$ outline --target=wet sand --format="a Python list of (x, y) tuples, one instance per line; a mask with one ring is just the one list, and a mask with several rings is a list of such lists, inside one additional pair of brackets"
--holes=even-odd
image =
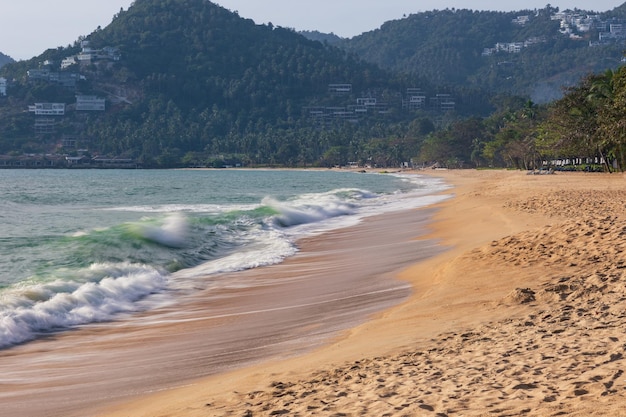
[[(249, 366), (301, 355), (330, 342), (341, 333), (362, 323), (373, 315), (407, 300), (412, 290), (409, 283), (395, 279), (399, 272), (411, 264), (441, 252), (443, 248), (433, 240), (414, 240), (416, 236), (423, 235), (433, 210), (424, 209), (392, 213), (367, 219), (362, 224), (299, 241), (301, 252), (280, 265), (214, 277), (215, 285), (180, 304), (119, 322), (85, 326), (75, 331), (52, 334), (47, 338), (0, 352), (0, 416), (61, 416), (66, 417), (95, 415), (103, 408), (159, 392), (173, 392), (173, 388), (196, 386), (201, 379)], [(133, 410), (126, 415), (138, 415)]]
[(451, 249), (420, 261), (396, 275), (414, 289), (406, 301), (374, 316), (312, 352), (293, 358), (269, 360), (249, 367), (195, 381), (189, 386), (148, 395), (103, 411), (106, 416), (384, 416), (620, 416), (626, 409), (626, 360), (626, 179), (623, 175), (562, 173), (536, 176), (520, 172), (488, 171), (433, 171), (455, 185), (455, 198), (439, 205), (429, 237)]

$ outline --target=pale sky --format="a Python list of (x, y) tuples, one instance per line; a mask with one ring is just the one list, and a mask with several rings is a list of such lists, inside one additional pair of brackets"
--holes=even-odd
[[(549, 4), (562, 10), (576, 8), (601, 12), (610, 10), (622, 4), (620, 0), (458, 0), (248, 0), (215, 0), (214, 2), (232, 11), (237, 11), (241, 17), (253, 19), (258, 24), (271, 22), (275, 25), (302, 30), (316, 30), (327, 33), (331, 32), (343, 37), (350, 37), (379, 28), (386, 21), (400, 19), (406, 14), (449, 8), (501, 11), (513, 11), (527, 9), (543, 8)], [(19, 60), (32, 58), (51, 48), (73, 44), (81, 35), (87, 35), (100, 26), (104, 28), (121, 8), (128, 9), (133, 0), (6, 0), (0, 9), (0, 52)]]

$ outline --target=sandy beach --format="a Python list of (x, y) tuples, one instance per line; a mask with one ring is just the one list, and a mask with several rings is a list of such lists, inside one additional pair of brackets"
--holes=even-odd
[(232, 284), (217, 291), (203, 292), (183, 306), (177, 306), (128, 321), (89, 326), (3, 351), (0, 355), (0, 416), (22, 417), (93, 416), (114, 417), (277, 416), (558, 416), (625, 416), (626, 289), (624, 285), (626, 221), (626, 178), (621, 174), (559, 173), (552, 175), (530, 175), (517, 171), (433, 171), (424, 172), (443, 178), (455, 187), (445, 192), (454, 197), (434, 206), (370, 218), (361, 224), (301, 241), (302, 252), (282, 264), (248, 271), (241, 278), (255, 286)]
[(450, 249), (404, 269), (398, 277), (412, 285), (412, 295), (403, 303), (374, 316), (365, 323), (339, 334), (332, 342), (303, 356), (267, 362), (195, 381), (188, 386), (147, 395), (103, 411), (100, 416), (311, 416), (489, 416), (626, 415), (626, 390), (624, 352), (626, 344), (625, 228), (626, 180), (622, 174), (584, 174), (528, 175), (522, 172), (486, 171), (435, 171), (428, 174), (441, 176), (454, 185), (454, 198), (438, 205), (429, 236)]
[[(76, 327), (70, 331), (50, 332), (31, 342), (0, 350), (0, 416), (23, 417), (81, 417), (95, 415), (99, 409), (157, 392), (167, 392), (176, 387), (192, 386), (198, 379), (281, 358), (296, 357), (328, 343), (336, 336), (366, 321), (371, 315), (388, 309), (406, 300), (411, 293), (410, 284), (397, 279), (398, 273), (413, 263), (441, 252), (443, 248), (431, 239), (414, 240), (414, 236), (426, 233), (433, 210), (413, 210), (405, 209), (369, 217), (359, 224), (337, 229), (298, 240), (299, 252), (278, 264), (229, 273), (202, 275), (183, 270), (173, 277), (167, 305), (108, 321)], [(428, 201), (441, 200), (441, 197), (425, 196), (418, 199)], [(193, 281), (183, 279), (186, 273), (193, 274)]]

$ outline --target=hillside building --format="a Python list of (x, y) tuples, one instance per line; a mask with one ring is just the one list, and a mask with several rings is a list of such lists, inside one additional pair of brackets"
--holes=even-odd
[(33, 113), (37, 116), (65, 116), (65, 103), (34, 103), (36, 104), (28, 107), (29, 112)]
[(78, 63), (77, 57), (75, 56), (69, 56), (71, 57), (64, 58), (61, 63), (61, 69), (66, 69), (74, 65), (77, 65)]
[[(83, 41), (81, 45), (82, 49), (80, 53), (75, 57), (77, 61), (83, 64), (88, 64), (95, 61), (100, 60), (119, 61), (121, 58), (121, 54), (118, 48), (110, 47), (108, 46), (101, 49), (92, 49), (88, 41)], [(69, 59), (73, 57), (69, 57), (65, 59)]]
[(36, 117), (34, 125), (34, 131), (36, 135), (54, 134), (57, 124), (57, 119), (53, 117)]
[(415, 110), (424, 109), (426, 105), (426, 95), (421, 89), (417, 88), (407, 88), (405, 99), (403, 101), (403, 107), (411, 110)]
[(338, 93), (342, 94), (351, 93), (352, 91), (352, 84), (329, 84), (328, 88), (330, 93)]
[(105, 98), (100, 98), (96, 96), (88, 95), (76, 95), (76, 111), (105, 111), (106, 107)]
[(521, 26), (525, 26), (530, 20), (530, 16), (526, 15), (522, 15), (524, 16), (517, 16), (514, 20), (513, 18), (512, 23)]
[(438, 94), (434, 97), (430, 97), (430, 105), (433, 110), (446, 113), (444, 112), (454, 111), (455, 107), (455, 102), (453, 98), (450, 94)]
[(361, 98), (357, 98), (357, 105), (362, 106), (376, 106), (377, 102), (377, 99), (373, 97), (365, 97)]
[(84, 79), (84, 77), (77, 73), (69, 72), (59, 72), (51, 71), (46, 68), (41, 68), (37, 69), (31, 69), (27, 71), (27, 74), (29, 81), (43, 81), (58, 84), (66, 88), (71, 89), (75, 88), (79, 80)]

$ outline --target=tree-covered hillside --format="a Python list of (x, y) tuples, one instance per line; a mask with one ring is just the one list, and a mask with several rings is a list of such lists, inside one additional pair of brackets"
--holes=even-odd
[[(614, 16), (594, 17), (585, 32), (576, 18), (576, 29), (565, 37), (563, 22), (575, 16), (569, 13), (554, 20), (556, 9), (508, 13), (449, 10), (422, 13), (383, 25), (381, 29), (347, 41), (310, 32), (303, 36), (290, 29), (257, 24), (207, 0), (136, 0), (128, 10), (121, 10), (108, 25), (66, 47), (51, 49), (32, 59), (8, 64), (0, 69), (0, 76), (8, 80), (7, 96), (0, 96), (0, 167), (73, 165), (110, 163), (156, 167), (245, 165), (330, 166), (354, 162), (376, 166), (397, 166), (411, 160), (426, 164), (438, 162), (454, 166), (528, 164), (525, 153), (533, 138), (527, 134), (520, 145), (516, 131), (531, 131), (539, 119), (527, 117), (537, 109), (527, 95), (561, 89), (567, 76), (575, 77), (613, 61), (605, 59), (624, 40), (612, 29), (617, 29), (622, 8), (614, 9)], [(603, 36), (615, 42), (589, 47), (609, 18), (614, 24)], [(509, 93), (529, 93), (523, 97)]]
[[(446, 93), (446, 111), (488, 113), (490, 106), (486, 96), (470, 90), (442, 90), (414, 77), (398, 77), (333, 46), (310, 40), (289, 29), (257, 24), (206, 0), (136, 0), (130, 8), (117, 14), (109, 26), (101, 28), (67, 48), (50, 49), (39, 57), (5, 67), (0, 72), (11, 80), (9, 97), (0, 105), (0, 152), (63, 152), (72, 145), (94, 153), (132, 158), (147, 166), (204, 165), (215, 159), (237, 159), (244, 163), (271, 164), (344, 164), (348, 159), (371, 160), (376, 156), (365, 148), (365, 142), (373, 138), (388, 138), (406, 131), (415, 117), (428, 118), (431, 125), (445, 121), (440, 93)], [(64, 103), (67, 107), (63, 116), (43, 118), (23, 111), (37, 103)], [(80, 111), (76, 95), (106, 98), (106, 111)], [(421, 103), (408, 106), (407, 89), (419, 90)], [(396, 153), (393, 163), (410, 158), (409, 154)], [(426, 101), (435, 98), (433, 107)]]
[[(492, 92), (529, 96), (539, 102), (546, 102), (562, 96), (562, 87), (573, 85), (586, 75), (618, 67), (624, 48), (624, 33), (612, 33), (610, 23), (626, 23), (620, 8), (601, 15), (578, 10), (559, 13), (559, 9), (548, 6), (543, 9), (512, 12), (497, 12), (450, 9), (414, 14), (403, 19), (386, 22), (381, 28), (338, 43), (343, 48), (390, 71), (413, 74), (439, 84), (462, 85)], [(603, 42), (599, 42), (600, 32), (604, 32)]]
[(6, 64), (13, 62), (15, 61), (10, 57), (0, 52), (0, 68)]
[(332, 33), (328, 34), (317, 31), (299, 31), (298, 33), (302, 35), (308, 39), (330, 44), (337, 44), (341, 42), (342, 38)]
[(547, 105), (537, 105), (531, 101), (514, 111), (497, 112), (488, 118), (463, 120), (453, 123), (449, 128), (430, 134), (422, 144), (417, 161), (451, 167), (484, 166), (505, 167), (521, 169), (541, 169), (545, 172), (556, 170), (602, 171), (609, 172), (626, 170), (626, 123), (624, 117), (626, 113), (626, 65), (614, 70), (608, 70), (601, 74), (592, 74), (585, 77), (577, 84), (567, 89), (562, 98)]

